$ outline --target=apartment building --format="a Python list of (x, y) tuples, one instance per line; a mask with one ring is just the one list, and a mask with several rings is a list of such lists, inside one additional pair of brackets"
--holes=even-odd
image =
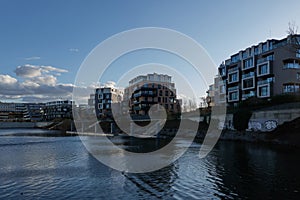
[(98, 118), (111, 117), (112, 115), (112, 107), (115, 107), (115, 111), (119, 112), (116, 114), (120, 114), (121, 112), (120, 106), (123, 98), (123, 94), (124, 94), (123, 90), (115, 87), (103, 87), (101, 88), (97, 88), (95, 94), (95, 107), (96, 115)]
[(24, 103), (12, 103), (0, 102), (0, 120), (24, 120), (25, 118), (24, 112), (25, 113), (27, 109)]
[(72, 106), (74, 105), (74, 101), (66, 100), (62, 101), (53, 101), (45, 103), (44, 112), (44, 116), (45, 120), (51, 120), (59, 118), (72, 118)]
[(285, 38), (280, 40), (272, 39), (260, 43), (247, 48), (232, 55), (219, 66), (219, 74), (215, 79), (214, 88), (215, 86), (215, 105), (221, 105), (227, 103), (227, 105), (234, 105), (251, 97), (263, 98), (267, 99), (275, 95), (287, 93), (300, 93), (300, 35), (290, 35)]
[[(129, 113), (137, 115), (147, 115), (149, 110), (152, 105), (158, 104), (164, 107), (168, 113), (176, 113), (180, 111), (180, 106), (179, 102), (176, 97), (175, 83), (172, 82), (172, 77), (164, 74), (152, 73), (154, 74), (141, 75), (134, 78), (129, 82), (129, 87), (125, 88), (124, 95), (124, 101), (129, 105), (125, 108), (129, 108)], [(159, 106), (156, 106), (156, 111), (159, 111)]]
[(42, 103), (14, 103), (12, 102), (8, 103), (4, 103), (0, 102), (0, 120), (14, 120), (33, 121), (39, 121), (43, 120), (44, 107), (46, 105)]

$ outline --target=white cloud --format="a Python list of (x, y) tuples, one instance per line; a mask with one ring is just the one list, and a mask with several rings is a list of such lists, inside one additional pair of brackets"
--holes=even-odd
[(24, 59), (29, 61), (30, 60), (38, 60), (42, 58), (38, 56), (32, 56), (34, 57), (28, 57)]
[(52, 72), (50, 71), (54, 72), (65, 73), (69, 71), (64, 69), (58, 68), (57, 68), (50, 66), (39, 66), (42, 70), (43, 71), (47, 73)]
[(50, 66), (42, 66), (26, 64), (27, 65), (18, 66), (14, 72), (17, 74), (15, 75), (25, 78), (31, 78), (40, 76), (46, 73), (55, 72), (63, 73), (68, 72), (67, 70), (59, 68), (57, 68)]
[(21, 77), (28, 78), (39, 76), (41, 75), (41, 70), (38, 66), (28, 65), (24, 65), (22, 66), (18, 66), (15, 70), (16, 75)]
[(0, 84), (7, 85), (11, 85), (17, 83), (17, 79), (14, 78), (8, 75), (1, 75), (0, 73)]
[(51, 75), (43, 75), (45, 76), (41, 76), (32, 78), (32, 81), (38, 84), (43, 85), (52, 85), (52, 86), (56, 85), (57, 78), (55, 76)]

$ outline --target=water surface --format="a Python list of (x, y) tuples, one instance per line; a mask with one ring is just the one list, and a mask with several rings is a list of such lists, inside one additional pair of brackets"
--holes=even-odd
[[(5, 130), (1, 129), (0, 134), (0, 199), (64, 199), (68, 198), (75, 199), (195, 199), (300, 199), (300, 172), (299, 152), (285, 147), (260, 145), (248, 143), (230, 142), (219, 142), (212, 152), (205, 159), (199, 159), (198, 155), (201, 144), (194, 143), (184, 155), (173, 164), (158, 171), (141, 174), (135, 174), (123, 173), (112, 169), (100, 163), (91, 155), (87, 151), (78, 137), (55, 137), (27, 136), (23, 133), (44, 132), (40, 130), (19, 130), (15, 129)], [(117, 138), (118, 142), (130, 148), (137, 148), (138, 143), (124, 138)], [(182, 141), (180, 145), (185, 146), (186, 142)]]

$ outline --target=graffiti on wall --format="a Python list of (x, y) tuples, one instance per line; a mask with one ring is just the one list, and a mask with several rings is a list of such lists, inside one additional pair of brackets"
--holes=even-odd
[(248, 124), (248, 128), (249, 130), (260, 131), (271, 131), (277, 128), (278, 124), (278, 121), (275, 119), (256, 119), (254, 120), (250, 120)]

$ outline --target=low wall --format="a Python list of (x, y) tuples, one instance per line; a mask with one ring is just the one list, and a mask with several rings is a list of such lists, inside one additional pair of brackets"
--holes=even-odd
[(0, 122), (0, 129), (3, 128), (34, 128), (35, 126), (35, 122)]
[[(249, 130), (270, 131), (274, 130), (277, 126), (282, 124), (285, 122), (291, 121), (299, 117), (300, 117), (300, 108), (296, 108), (294, 109), (285, 109), (273, 110), (259, 111), (255, 111), (253, 112), (249, 122)], [(233, 114), (227, 114), (224, 126), (230, 129), (234, 129), (233, 126)], [(215, 118), (219, 118), (217, 117), (212, 117)]]

